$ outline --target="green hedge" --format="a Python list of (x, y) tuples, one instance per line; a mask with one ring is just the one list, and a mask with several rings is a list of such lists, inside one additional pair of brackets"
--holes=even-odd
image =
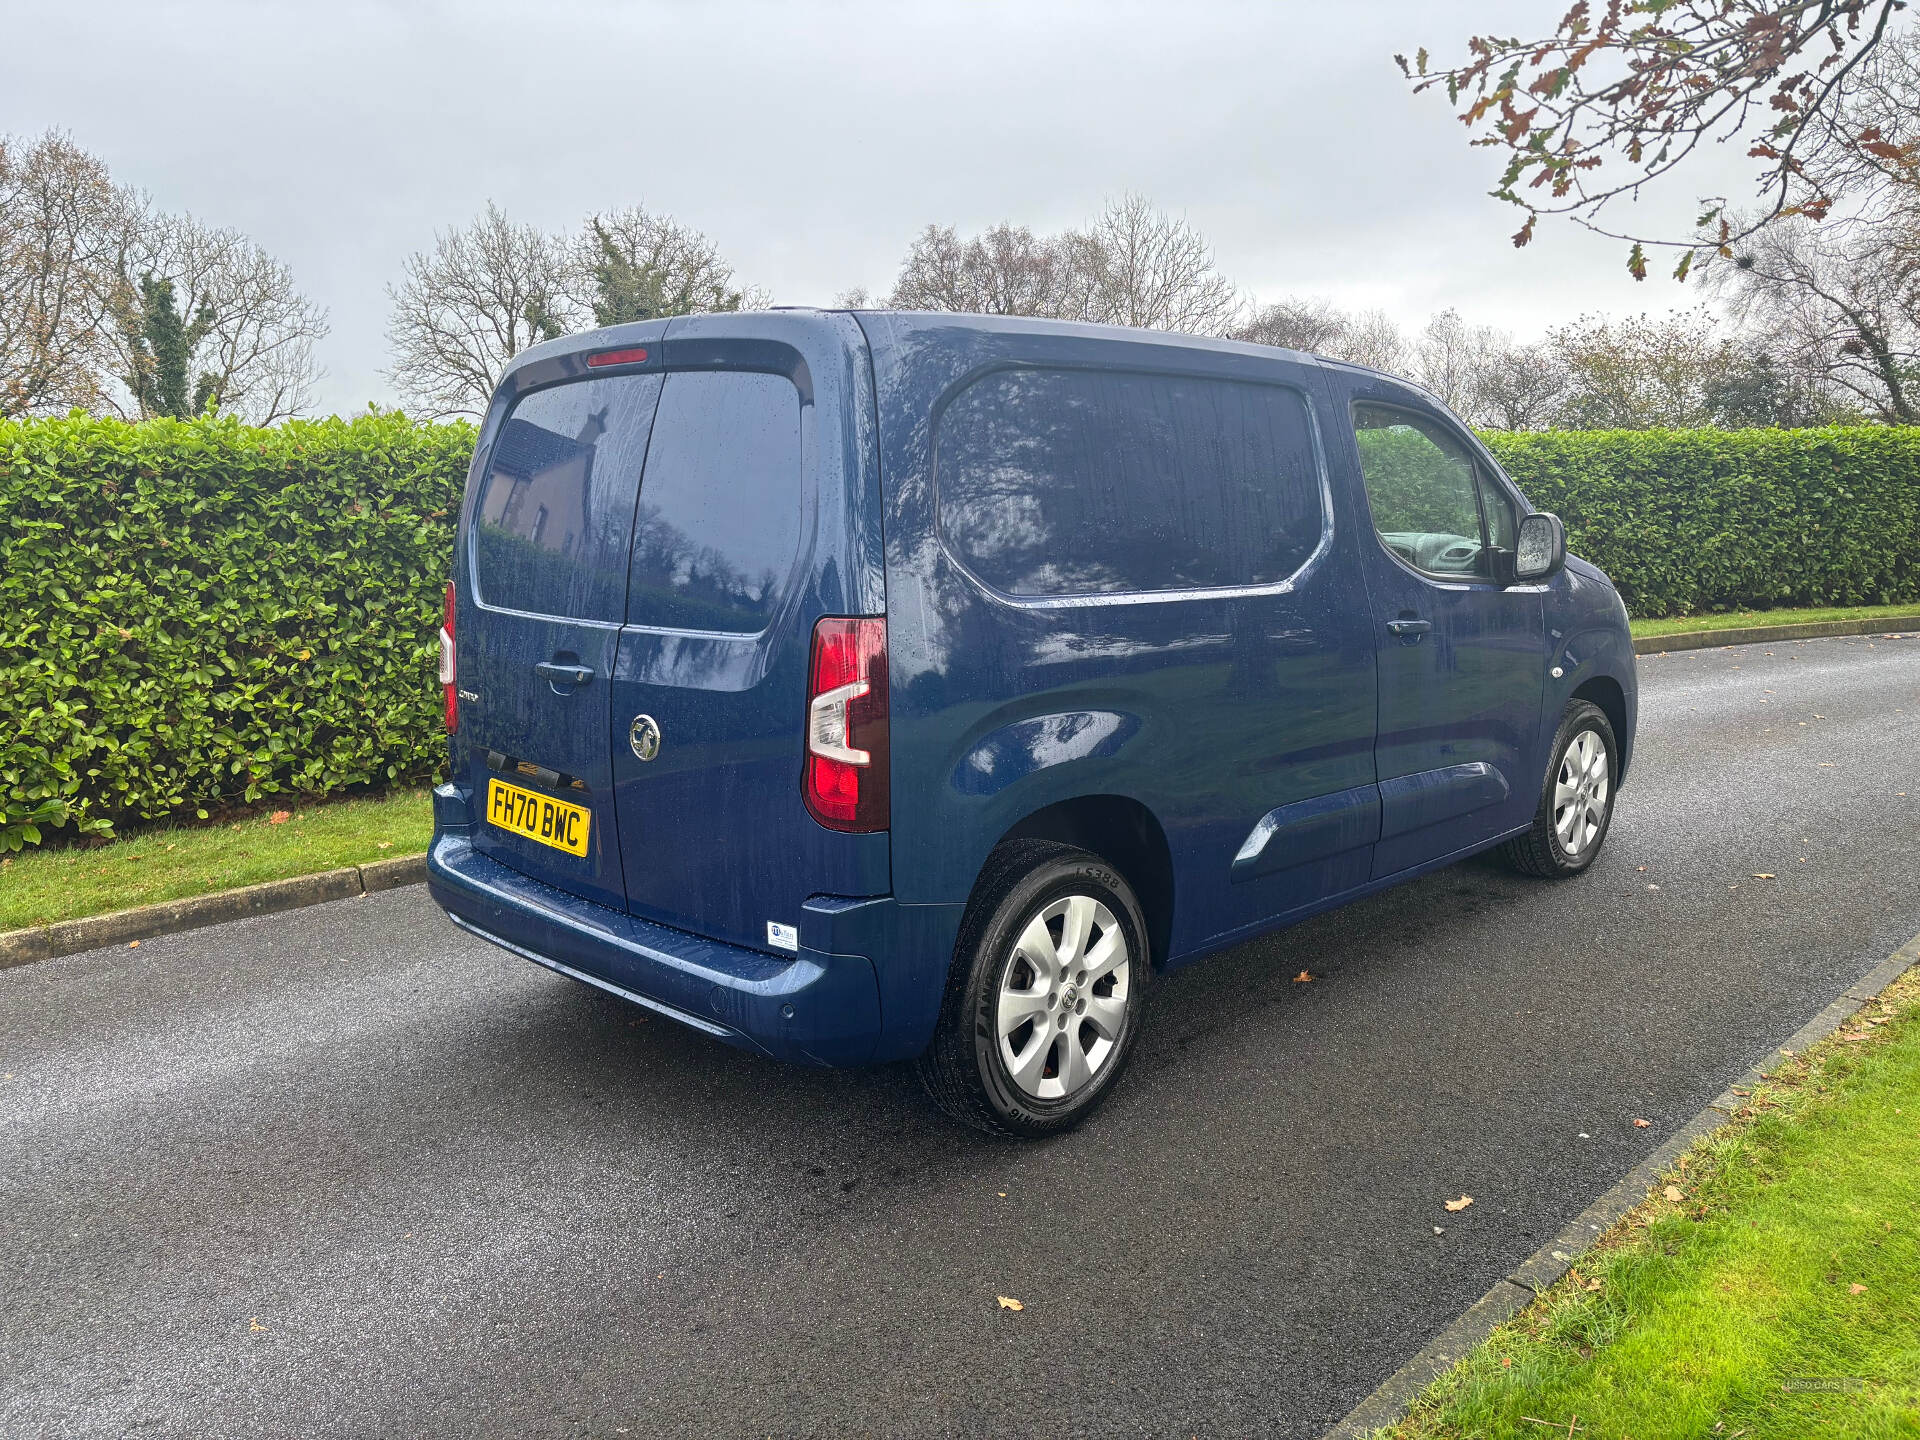
[(444, 760), (434, 669), (438, 615), (459, 496), (475, 438), (470, 425), (418, 426), (393, 413), (253, 429), (228, 419), (131, 423), (83, 417), (0, 423), (0, 850), (38, 842), (47, 824), (101, 831), (116, 821), (195, 813), (275, 792), (318, 792), (422, 778)]
[(1536, 506), (1558, 512), (1567, 524), (1570, 548), (1608, 572), (1636, 617), (1655, 618), (1737, 608), (1891, 603), (1920, 599), (1920, 428), (1854, 427), (1800, 430), (1491, 433), (1482, 438)]
[[(100, 831), (118, 821), (190, 814), (268, 794), (377, 786), (431, 775), (444, 756), (433, 670), (440, 595), (474, 432), (469, 425), (417, 426), (391, 413), (254, 430), (227, 419), (131, 424), (81, 417), (0, 423), (0, 850), (37, 842), (48, 824)], [(1920, 600), (1920, 429), (1855, 428), (1802, 431), (1487, 434), (1487, 443), (1536, 504), (1562, 514), (1574, 549), (1610, 572), (1638, 617), (1742, 607)]]

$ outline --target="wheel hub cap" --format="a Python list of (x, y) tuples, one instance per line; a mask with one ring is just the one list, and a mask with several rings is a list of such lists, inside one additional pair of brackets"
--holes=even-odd
[(1584, 853), (1595, 841), (1606, 820), (1610, 792), (1607, 750), (1597, 731), (1581, 730), (1564, 750), (1555, 779), (1553, 802), (1554, 829), (1563, 852), (1571, 858)]
[(1069, 895), (1044, 904), (1028, 919), (1003, 966), (996, 1006), (996, 1035), (1002, 1061), (1020, 1090), (1035, 1099), (1065, 1099), (1091, 1083), (1110, 1062), (1126, 1028), (1131, 958), (1125, 937), (1109, 907), (1089, 895)]

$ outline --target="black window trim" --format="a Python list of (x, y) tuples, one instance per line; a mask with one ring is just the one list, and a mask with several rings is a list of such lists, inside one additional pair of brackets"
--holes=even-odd
[[(1284, 380), (1254, 379), (1205, 372), (1093, 363), (1016, 361), (995, 361), (965, 372), (944, 389), (929, 417), (929, 473), (931, 478), (933, 531), (941, 552), (958, 571), (992, 601), (1014, 608), (1037, 610), (1085, 609), (1104, 606), (1169, 603), (1220, 598), (1250, 598), (1292, 594), (1310, 571), (1317, 568), (1334, 547), (1336, 523), (1331, 478), (1318, 409), (1306, 385)], [(1290, 391), (1304, 408), (1321, 498), (1321, 535), (1313, 550), (1282, 580), (1253, 585), (1137, 590), (1053, 596), (1020, 596), (1001, 590), (974, 571), (957, 549), (949, 544), (942, 518), (939, 439), (945, 411), (961, 395), (988, 376), (1006, 372), (1121, 374), (1155, 378), (1255, 386)]]
[[(807, 504), (807, 430), (811, 420), (810, 394), (792, 372), (769, 365), (735, 364), (723, 361), (616, 370), (605, 376), (591, 374), (567, 375), (533, 384), (515, 393), (499, 417), (498, 426), (486, 446), (486, 462), (480, 477), (481, 489), (492, 463), (492, 449), (499, 430), (527, 397), (562, 386), (631, 374), (661, 376), (661, 391), (641, 456), (641, 476), (635, 492), (635, 517), (644, 488), (645, 472), (650, 456), (659, 399), (664, 398), (666, 379), (676, 373), (747, 373), (775, 375), (790, 381), (800, 396), (800, 452), (803, 518), (795, 560), (787, 575), (787, 603), (776, 610), (762, 629), (756, 631), (712, 630), (644, 624), (626, 619), (632, 596), (633, 521), (629, 521), (627, 590), (619, 622), (553, 615), (486, 602), (478, 564), (476, 528), (469, 519), (466, 529), (466, 563), (473, 603), (479, 611), (521, 618), (584, 626), (599, 630), (739, 642), (762, 642), (777, 628), (803, 588), (793, 583), (802, 564), (811, 563), (819, 520), (816, 506)], [(472, 504), (478, 506), (478, 491)]]
[[(1505, 496), (1512, 507), (1515, 527), (1531, 510), (1473, 436), (1442, 413), (1405, 401), (1353, 397), (1349, 403), (1349, 425), (1357, 438), (1358, 426), (1354, 412), (1361, 406), (1404, 413), (1436, 425), (1444, 433), (1449, 435), (1463, 448), (1475, 472), (1474, 496), (1483, 553), (1492, 554), (1482, 485), (1489, 482)], [(1359, 458), (1356, 438), (1355, 461), (1369, 528), (1379, 549), (1394, 563), (1422, 581), (1457, 586), (1507, 590), (1494, 575), (1469, 575), (1428, 571), (1415, 566), (1386, 544), (1373, 511), (1372, 499)]]

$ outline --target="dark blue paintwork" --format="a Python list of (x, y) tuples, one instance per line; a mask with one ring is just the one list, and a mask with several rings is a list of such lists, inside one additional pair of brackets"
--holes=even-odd
[[(1623, 606), (1603, 575), (1577, 559), (1546, 583), (1514, 585), (1417, 573), (1376, 536), (1349, 414), (1353, 403), (1402, 405), (1454, 433), (1522, 515), (1529, 509), (1479, 444), (1423, 391), (1372, 372), (1265, 347), (1058, 322), (938, 315), (796, 311), (677, 319), (548, 343), (514, 362), (482, 428), (454, 565), (463, 707), (450, 784), (437, 791), (432, 893), (457, 921), (529, 957), (781, 1058), (841, 1064), (916, 1055), (931, 1038), (965, 905), (988, 853), (1010, 835), (1054, 836), (1097, 849), (1126, 871), (1147, 908), (1156, 964), (1168, 967), (1495, 844), (1531, 822), (1559, 715), (1580, 694), (1612, 715), (1626, 769), (1635, 726), (1635, 673)], [(475, 603), (472, 512), (504, 423), (522, 395), (588, 375), (586, 354), (640, 344), (650, 353), (632, 376), (743, 371), (791, 383), (802, 439), (792, 484), (802, 520), (788, 565), (767, 580), (660, 601), (687, 568), (636, 560), (619, 624), (505, 615)], [(1220, 465), (1289, 468), (1285, 548), (1221, 539), (1221, 557), (1168, 545), (1167, 584), (1284, 562), (1298, 568), (1270, 584), (1137, 590), (1158, 572), (1151, 542), (1102, 571), (1099, 535), (1047, 533), (1044, 508), (1001, 536), (1007, 477), (990, 464), (1002, 428), (1031, 463), (1066, 464), (1102, 438), (1082, 422), (1104, 393), (1129, 397), (1127, 454), (1150, 454), (1173, 489)], [(819, 616), (887, 617), (893, 824), (881, 835), (841, 835), (812, 822), (800, 800), (808, 636)], [(489, 834), (477, 810), (490, 750), (509, 737), (536, 769), (565, 756), (588, 787), (600, 850), (586, 861)], [(1237, 456), (1187, 432), (1212, 395), (1223, 415), (1262, 414), (1263, 440)], [(564, 696), (531, 669), (565, 649), (597, 674)], [(628, 746), (628, 724), (643, 711), (661, 725), (660, 757), (642, 763)], [(776, 500), (765, 497), (749, 518), (765, 558)], [(1164, 495), (1140, 494), (1140, 525), (1170, 524)], [(968, 488), (942, 522), (942, 463)], [(1072, 412), (1076, 431), (1020, 413), (1027, 404)], [(797, 951), (770, 940), (768, 921), (798, 928)], [(1062, 588), (1048, 561), (1069, 554), (1076, 583)], [(1003, 573), (1018, 596), (991, 587), (969, 564)]]

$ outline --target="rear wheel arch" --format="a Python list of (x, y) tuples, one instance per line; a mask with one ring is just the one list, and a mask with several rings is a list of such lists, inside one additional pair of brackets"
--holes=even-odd
[(1094, 854), (1122, 872), (1145, 915), (1153, 968), (1164, 968), (1169, 952), (1175, 896), (1171, 856), (1164, 830), (1150, 809), (1133, 797), (1098, 793), (1059, 801), (1033, 812), (1008, 829), (995, 844), (994, 850), (1014, 840), (1033, 839), (1054, 841)]

